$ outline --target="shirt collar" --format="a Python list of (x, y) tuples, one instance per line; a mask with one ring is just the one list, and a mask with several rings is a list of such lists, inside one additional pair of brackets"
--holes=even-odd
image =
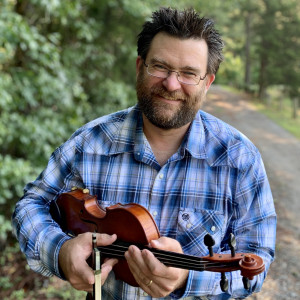
[[(230, 126), (210, 115), (200, 110), (199, 109), (190, 127), (180, 148), (180, 156), (183, 157), (189, 155), (197, 159), (205, 159), (208, 164), (212, 167), (217, 166), (228, 165), (236, 167), (236, 156), (243, 156), (239, 153), (242, 151), (243, 155), (253, 155), (253, 148), (245, 138)], [(142, 113), (137, 105), (114, 117), (113, 121), (111, 120), (102, 125), (102, 130), (105, 126), (105, 133), (109, 141), (109, 145), (107, 155), (111, 155), (128, 152), (134, 153), (135, 158), (139, 161), (153, 161), (153, 155), (151, 151), (150, 146), (143, 132), (143, 124)]]
[[(126, 152), (133, 152), (139, 157), (143, 156), (145, 149), (148, 145), (143, 132), (143, 125), (142, 114), (137, 104), (129, 112), (120, 126), (113, 139), (109, 154), (114, 154)], [(204, 159), (207, 157), (205, 149), (205, 135), (204, 128), (200, 113), (198, 112), (190, 127), (182, 146), (181, 149), (186, 150), (194, 157), (198, 159)]]
[(186, 144), (184, 147), (194, 158), (201, 159), (205, 159), (207, 158), (205, 146), (205, 135), (204, 126), (201, 117), (200, 112), (198, 112), (195, 117), (195, 118), (191, 124), (191, 125), (186, 137)]
[(137, 105), (128, 110), (128, 112), (120, 122), (117, 126), (117, 130), (115, 130), (112, 137), (110, 138), (111, 142), (111, 146), (108, 154), (111, 155), (127, 152), (139, 151), (139, 150), (143, 144), (143, 126), (142, 115)]

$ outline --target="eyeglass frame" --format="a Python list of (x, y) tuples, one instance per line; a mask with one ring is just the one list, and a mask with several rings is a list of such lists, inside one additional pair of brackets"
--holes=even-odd
[(150, 73), (148, 69), (150, 65), (151, 64), (146, 64), (145, 60), (143, 60), (143, 62), (146, 68), (147, 72), (149, 75), (157, 78), (161, 78), (165, 79), (169, 77), (171, 73), (175, 72), (176, 73), (176, 77), (179, 83), (183, 84), (188, 85), (194, 86), (199, 85), (200, 81), (205, 79), (208, 73), (205, 74), (204, 77), (199, 76), (199, 80), (198, 83), (192, 84), (194, 83), (186, 83), (179, 80), (180, 74), (181, 71), (172, 70), (167, 67), (164, 68), (168, 71), (168, 75), (165, 77), (157, 76)]

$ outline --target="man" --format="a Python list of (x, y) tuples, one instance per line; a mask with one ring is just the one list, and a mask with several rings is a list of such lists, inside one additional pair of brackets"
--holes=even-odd
[[(60, 194), (69, 190), (74, 186), (88, 188), (91, 194), (96, 195), (100, 205), (106, 207), (118, 203), (139, 203), (149, 210), (157, 224), (162, 238), (150, 242), (151, 247), (199, 256), (208, 255), (208, 250), (203, 241), (205, 234), (210, 233), (215, 241), (214, 252), (230, 253), (228, 243), (230, 232), (235, 235), (237, 243), (236, 251), (254, 253), (262, 257), (267, 270), (254, 278), (249, 289), (245, 289), (239, 271), (226, 273), (229, 284), (228, 292), (222, 292), (219, 282), (221, 277), (220, 273), (190, 271), (166, 266), (158, 261), (151, 252), (130, 246), (125, 256), (131, 271), (141, 288), (135, 288), (115, 279), (111, 270), (116, 260), (108, 259), (102, 267), (102, 294), (105, 299), (144, 299), (163, 297), (167, 299), (185, 298), (206, 299), (216, 299), (243, 298), (252, 293), (260, 290), (267, 271), (274, 257), (276, 217), (271, 192), (260, 154), (253, 144), (238, 131), (212, 116), (200, 110), (201, 105), (223, 58), (222, 53), (223, 43), (211, 20), (201, 17), (193, 10), (180, 11), (163, 8), (153, 13), (151, 21), (146, 22), (138, 38), (138, 57), (136, 63), (137, 82), (136, 86), (138, 103), (135, 107), (100, 118), (82, 127), (64, 144), (53, 153), (47, 167), (36, 181), (27, 185), (23, 198), (18, 202), (13, 218), (14, 229), (31, 268), (45, 275), (55, 275), (68, 280), (76, 289), (91, 290), (94, 280), (92, 271), (85, 261), (92, 251), (91, 232), (72, 239), (62, 232), (49, 213), (49, 206)], [(108, 245), (118, 237), (98, 234), (97, 245)]]

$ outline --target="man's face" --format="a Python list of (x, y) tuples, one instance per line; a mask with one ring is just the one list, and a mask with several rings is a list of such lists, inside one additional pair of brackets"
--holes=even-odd
[[(186, 85), (178, 82), (176, 73), (172, 72), (168, 78), (159, 78), (149, 75), (146, 70), (143, 60), (139, 57), (137, 60), (137, 81), (136, 86), (138, 102), (144, 115), (151, 123), (160, 128), (167, 129), (179, 128), (191, 122), (199, 109), (205, 97), (207, 90), (214, 79), (214, 75), (209, 75), (197, 85)], [(159, 33), (154, 37), (145, 63), (149, 64), (153, 63), (161, 65), (171, 70), (196, 72), (202, 77), (206, 75), (208, 49), (205, 41), (197, 39), (187, 39), (183, 40), (172, 37), (164, 33)]]

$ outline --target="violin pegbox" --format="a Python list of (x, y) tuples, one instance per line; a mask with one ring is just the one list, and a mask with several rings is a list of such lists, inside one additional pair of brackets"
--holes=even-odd
[(209, 256), (206, 257), (209, 261), (214, 262), (218, 262), (224, 265), (214, 270), (221, 273), (220, 287), (223, 292), (227, 292), (229, 284), (228, 285), (228, 280), (225, 275), (225, 272), (230, 272), (236, 270), (240, 270), (243, 277), (242, 281), (245, 289), (249, 290), (251, 286), (250, 283), (254, 276), (259, 274), (264, 271), (265, 266), (264, 265), (262, 258), (254, 254), (238, 253), (235, 252), (236, 248), (236, 241), (235, 237), (231, 232), (228, 243), (231, 253), (232, 254), (223, 254), (213, 253), (213, 247), (215, 244), (213, 237), (209, 234), (205, 235), (204, 239), (204, 243), (208, 248), (209, 252)]
[[(208, 248), (209, 252), (209, 256), (212, 257), (214, 256), (213, 249), (214, 244), (215, 246), (215, 241), (211, 235), (210, 234), (206, 234), (204, 238), (204, 243)], [(225, 272), (221, 272), (221, 276), (220, 285), (221, 289), (223, 292), (227, 292), (228, 290), (228, 280), (226, 277)]]
[[(234, 257), (235, 257), (236, 241), (235, 237), (231, 232), (230, 234), (229, 242), (228, 244), (231, 251), (231, 256)], [(250, 286), (250, 281), (248, 277), (243, 276), (243, 284), (245, 289), (249, 290), (251, 285)], [(243, 257), (242, 264), (247, 266), (250, 262), (251, 265), (251, 259), (248, 258), (250, 257), (246, 255), (244, 259)]]

